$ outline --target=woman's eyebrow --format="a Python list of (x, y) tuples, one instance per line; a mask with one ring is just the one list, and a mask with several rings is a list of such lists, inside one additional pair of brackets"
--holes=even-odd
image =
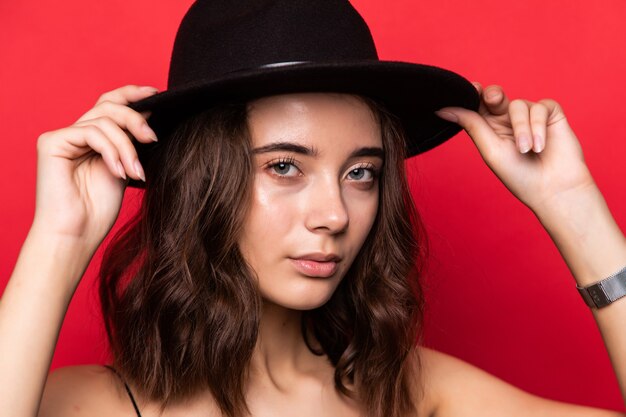
[(351, 153), (349, 158), (369, 156), (370, 157), (378, 157), (384, 160), (384, 150), (380, 147), (364, 147), (357, 149)]
[(253, 154), (257, 154), (280, 151), (284, 151), (302, 154), (309, 156), (315, 156), (319, 154), (315, 148), (308, 147), (294, 143), (290, 142), (275, 142), (260, 147), (254, 148), (252, 151)]
[[(283, 151), (301, 154), (308, 156), (316, 156), (319, 154), (316, 148), (301, 145), (290, 142), (276, 142), (252, 149), (252, 154), (257, 154), (280, 151)], [(349, 158), (368, 156), (384, 159), (384, 150), (380, 147), (362, 147), (353, 151), (349, 156)]]

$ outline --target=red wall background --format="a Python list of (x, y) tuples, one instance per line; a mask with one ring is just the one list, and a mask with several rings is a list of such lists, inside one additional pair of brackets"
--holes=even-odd
[[(427, 226), (433, 250), (429, 276), (425, 282), (428, 305), (426, 328), (427, 345), (462, 358), (530, 392), (550, 398), (587, 405), (623, 410), (622, 400), (605, 348), (592, 316), (575, 289), (574, 281), (552, 241), (529, 210), (514, 198), (485, 165), (469, 137), (463, 132), (438, 148), (408, 161), (415, 200)], [(442, 0), (408, 1), (353, 0), (355, 6), (368, 21), (382, 59), (427, 63), (457, 71), (471, 80), (502, 85), (510, 97), (537, 100), (550, 97), (560, 102), (581, 142), (587, 162), (619, 225), (626, 231), (626, 197), (623, 184), (626, 177), (625, 81), (626, 67), (626, 1), (606, 0), (599, 2), (527, 0), (523, 2)], [(110, 0), (106, 2), (41, 0), (37, 2), (0, 2), (0, 124), (2, 128), (0, 160), (0, 291), (5, 286), (31, 222), (34, 209), (37, 137), (43, 132), (71, 124), (94, 104), (101, 93), (129, 83), (165, 88), (169, 56), (178, 22), (192, 1), (163, 2)], [(94, 274), (101, 255), (98, 251), (71, 304), (51, 367), (106, 362), (106, 344), (98, 313)], [(125, 218), (136, 194), (130, 190), (117, 225)]]

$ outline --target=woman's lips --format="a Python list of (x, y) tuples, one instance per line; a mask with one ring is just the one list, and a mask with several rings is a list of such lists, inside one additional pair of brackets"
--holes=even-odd
[(301, 273), (307, 276), (314, 277), (329, 277), (335, 274), (338, 268), (338, 262), (332, 261), (317, 261), (306, 259), (290, 259), (293, 266)]

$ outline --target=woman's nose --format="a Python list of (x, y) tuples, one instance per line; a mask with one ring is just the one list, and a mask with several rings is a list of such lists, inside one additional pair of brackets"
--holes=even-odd
[(312, 188), (307, 202), (306, 213), (306, 225), (309, 230), (314, 231), (323, 231), (332, 234), (337, 234), (345, 231), (349, 223), (349, 217), (348, 213), (341, 190), (341, 186), (335, 180), (317, 184), (316, 186)]

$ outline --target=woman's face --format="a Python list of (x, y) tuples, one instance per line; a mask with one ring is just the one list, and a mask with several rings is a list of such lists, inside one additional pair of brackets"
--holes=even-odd
[(321, 306), (329, 299), (354, 260), (370, 230), (377, 212), (379, 191), (378, 174), (382, 171), (383, 151), (380, 129), (368, 105), (351, 95), (320, 93), (303, 93), (266, 97), (250, 102), (248, 120), (252, 143), (254, 167), (253, 197), (239, 244), (243, 256), (257, 274), (262, 297), (267, 301), (292, 309), (307, 310)]

